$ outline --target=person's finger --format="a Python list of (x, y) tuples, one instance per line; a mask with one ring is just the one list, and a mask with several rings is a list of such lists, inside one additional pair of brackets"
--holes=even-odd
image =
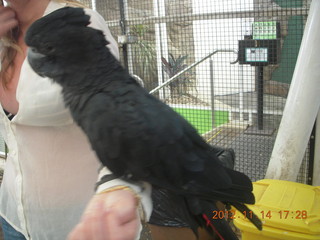
[(137, 208), (137, 198), (129, 191), (118, 191), (114, 191), (114, 192), (95, 195), (91, 200), (83, 214), (81, 221), (68, 236), (68, 240), (131, 240), (135, 239), (138, 234), (140, 221)]
[(92, 239), (99, 240), (105, 240), (106, 230), (107, 224), (109, 224), (105, 221), (104, 202), (104, 198), (98, 195), (93, 197), (84, 213), (82, 218), (82, 222), (85, 226), (84, 227)]
[(88, 234), (88, 232), (85, 227), (83, 223), (79, 223), (68, 236), (67, 239), (68, 240), (87, 240), (92, 239)]
[(130, 200), (131, 192), (129, 197), (125, 192), (117, 203), (113, 202), (116, 198), (109, 199), (110, 201), (107, 200), (105, 203), (105, 211), (104, 209), (106, 220), (105, 218), (106, 223), (105, 228), (106, 233), (111, 239), (120, 240), (130, 240), (135, 239), (138, 233), (140, 221), (137, 208), (136, 200), (134, 197)]
[[(108, 223), (107, 233), (109, 237), (110, 235), (110, 239), (121, 240), (131, 240), (135, 239), (137, 235), (139, 230), (139, 226), (140, 222), (137, 215), (136, 216), (136, 217), (132, 219), (132, 218), (128, 221), (124, 223), (120, 224), (119, 223), (118, 221), (114, 221), (111, 219), (116, 219), (116, 216), (115, 218), (113, 213), (108, 215), (108, 219), (109, 225)], [(120, 236), (119, 232), (120, 233), (122, 234)]]

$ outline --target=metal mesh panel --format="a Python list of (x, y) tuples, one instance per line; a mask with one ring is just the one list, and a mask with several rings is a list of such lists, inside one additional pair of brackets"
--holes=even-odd
[[(89, 3), (105, 17), (110, 28), (115, 37), (122, 36), (126, 44), (120, 44), (124, 63), (131, 73), (143, 79), (146, 88), (150, 91), (194, 63), (201, 62), (159, 90), (153, 93), (192, 123), (209, 143), (229, 148), (234, 148), (236, 153), (236, 169), (247, 174), (254, 181), (264, 178), (285, 104), (298, 54), (311, 0), (178, 0), (119, 0), (97, 0)], [(309, 154), (307, 149), (298, 182), (307, 182)], [(205, 57), (216, 51), (218, 52), (202, 61)]]

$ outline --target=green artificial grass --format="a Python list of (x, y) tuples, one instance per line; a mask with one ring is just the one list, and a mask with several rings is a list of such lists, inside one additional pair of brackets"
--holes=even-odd
[[(198, 130), (199, 134), (203, 134), (211, 130), (212, 130), (212, 111), (210, 110), (195, 109), (181, 108), (172, 108), (183, 117)], [(228, 122), (229, 117), (227, 111), (215, 111), (214, 113), (215, 127)]]

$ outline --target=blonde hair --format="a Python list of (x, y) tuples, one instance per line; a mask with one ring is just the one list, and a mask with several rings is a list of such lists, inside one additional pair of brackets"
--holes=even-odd
[[(20, 30), (19, 26), (10, 31), (3, 37), (0, 39), (1, 45), (1, 52), (0, 59), (1, 65), (0, 76), (1, 82), (4, 88), (7, 88), (7, 86), (12, 77), (14, 70), (15, 66), (14, 65), (14, 60), (18, 52), (22, 54), (22, 50), (19, 46), (17, 42), (20, 34)], [(86, 6), (80, 2), (75, 0), (53, 0), (53, 1), (62, 3), (66, 3), (68, 6), (77, 7), (82, 7), (84, 8), (88, 6)]]

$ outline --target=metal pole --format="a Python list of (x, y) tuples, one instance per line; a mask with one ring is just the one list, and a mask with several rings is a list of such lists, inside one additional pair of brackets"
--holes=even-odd
[(244, 90), (243, 84), (244, 86), (244, 78), (243, 69), (243, 65), (239, 65), (238, 67), (239, 71), (239, 91), (240, 89), (239, 98), (239, 117), (240, 121), (244, 121), (244, 98), (243, 94)]
[(316, 121), (310, 137), (309, 146), (309, 154), (308, 169), (308, 173), (307, 178), (308, 176), (307, 183), (308, 185), (312, 185), (313, 183), (314, 169), (315, 151), (315, 139), (316, 129), (317, 121)]
[(313, 173), (313, 180), (312, 184), (315, 186), (320, 186), (320, 147), (320, 108), (317, 117), (316, 125), (315, 130), (315, 137), (314, 152), (314, 156)]
[(212, 128), (214, 128), (215, 124), (215, 118), (214, 120), (215, 114), (214, 110), (215, 112), (214, 99), (214, 70), (213, 61), (214, 60), (210, 59), (210, 81), (211, 85), (210, 83), (211, 93), (211, 108), (212, 114), (211, 112), (212, 120)]
[[(157, 66), (158, 80), (158, 84), (161, 85), (165, 82), (166, 78), (166, 75), (164, 74), (163, 67), (161, 59), (163, 57), (168, 60), (168, 46), (167, 27), (166, 23), (156, 23), (155, 26), (156, 49), (157, 51)], [(153, 0), (154, 11), (154, 15), (158, 17), (164, 17), (166, 16), (165, 5), (165, 0)], [(159, 94), (159, 99), (164, 99), (166, 91), (163, 89)]]
[[(126, 17), (125, 12), (125, 5), (124, 0), (119, 0), (120, 19), (120, 24), (122, 35), (126, 35), (127, 33)], [(122, 47), (122, 52), (124, 64), (126, 69), (128, 69), (128, 53), (127, 44), (123, 44)]]
[(264, 86), (263, 79), (263, 66), (258, 66), (257, 69), (257, 124), (258, 130), (263, 130), (263, 114), (264, 98), (263, 93), (264, 95), (263, 84)]
[[(132, 44), (126, 44), (126, 49), (128, 70), (130, 74), (132, 74), (134, 73), (133, 68), (133, 57)], [(124, 14), (125, 26), (125, 30), (127, 37), (130, 33), (130, 25), (128, 24), (129, 14), (129, 9), (128, 0), (123, 0)]]

